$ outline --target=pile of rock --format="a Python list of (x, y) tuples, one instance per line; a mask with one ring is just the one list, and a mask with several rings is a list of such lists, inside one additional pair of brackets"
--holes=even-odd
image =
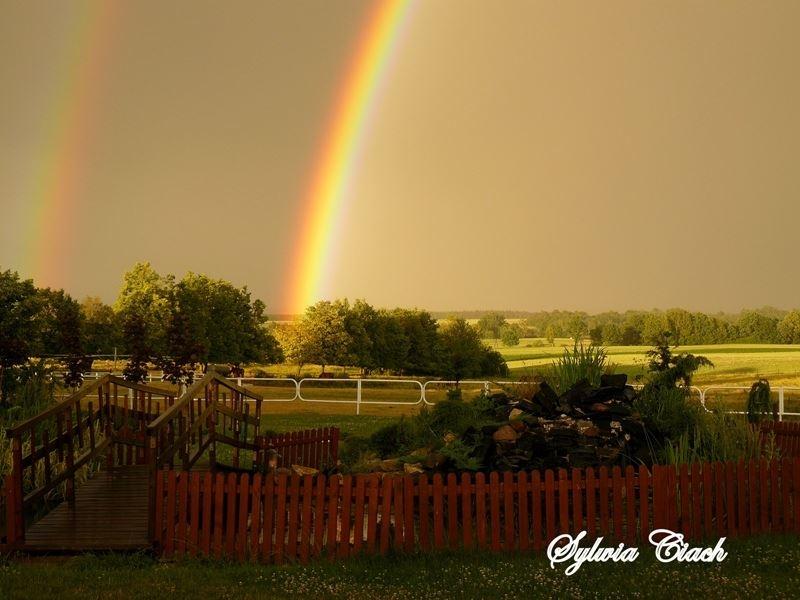
[(625, 464), (644, 456), (647, 447), (644, 427), (631, 407), (637, 393), (627, 382), (627, 375), (603, 375), (600, 387), (594, 387), (583, 380), (560, 396), (544, 381), (532, 387), (532, 392), (525, 397), (514, 397), (502, 392), (491, 396), (501, 423), (467, 431), (461, 439), (474, 448), (476, 456), (487, 469), (514, 469), (549, 468)]

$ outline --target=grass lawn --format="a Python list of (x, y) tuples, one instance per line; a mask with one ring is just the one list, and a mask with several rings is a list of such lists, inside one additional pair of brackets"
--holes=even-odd
[(356, 599), (477, 598), (689, 598), (794, 598), (800, 589), (800, 545), (795, 537), (776, 536), (725, 542), (728, 558), (721, 564), (663, 564), (656, 561), (650, 548), (641, 547), (639, 559), (633, 563), (587, 563), (574, 575), (566, 578), (561, 567), (553, 571), (543, 555), (525, 554), (452, 553), (358, 558), (334, 563), (320, 562), (307, 566), (264, 566), (201, 562), (161, 563), (143, 555), (82, 556), (65, 559), (6, 560), (0, 567), (0, 598), (171, 598), (337, 598)]

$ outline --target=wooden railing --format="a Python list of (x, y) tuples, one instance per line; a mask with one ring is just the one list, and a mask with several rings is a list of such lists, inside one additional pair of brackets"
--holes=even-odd
[[(253, 467), (258, 449), (256, 441), (259, 432), (262, 400), (261, 396), (226, 379), (217, 373), (211, 372), (195, 383), (168, 409), (147, 425), (146, 462), (151, 472), (149, 496), (150, 500), (150, 530), (152, 535), (155, 504), (155, 484), (156, 474), (161, 468), (178, 466), (184, 470), (192, 468), (207, 451), (209, 469), (220, 467), (237, 470)], [(218, 443), (231, 452), (229, 456), (220, 457)]]
[(74, 502), (76, 478), (84, 467), (90, 467), (104, 458), (106, 466), (144, 464), (146, 425), (175, 402), (175, 391), (128, 382), (112, 375), (107, 375), (89, 384), (65, 400), (6, 431), (11, 443), (12, 459), (11, 472), (6, 481), (5, 490), (7, 510), (7, 544), (13, 545), (24, 541), (25, 515), (43, 511), (42, 503), (53, 495), (60, 496), (69, 503)]
[(156, 550), (167, 556), (206, 556), (277, 563), (309, 560), (315, 557), (342, 558), (355, 554), (477, 548), (499, 551), (543, 550), (559, 534), (586, 531), (590, 539), (600, 536), (629, 545), (647, 543), (649, 532), (665, 527), (695, 540), (772, 533), (800, 533), (800, 459), (767, 462), (710, 463), (674, 466), (594, 468), (552, 471), (472, 473), (394, 476), (377, 474), (349, 475), (222, 474), (163, 471), (158, 474), (155, 539)]

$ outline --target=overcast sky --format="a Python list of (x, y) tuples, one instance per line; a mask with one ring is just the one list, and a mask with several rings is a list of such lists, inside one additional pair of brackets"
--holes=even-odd
[[(678, 306), (711, 311), (766, 305), (800, 306), (800, 164), (800, 3), (795, 1), (599, 2), (429, 0), (414, 9), (385, 84), (354, 179), (337, 251), (332, 296), (362, 297), (379, 306), (417, 306), (432, 309), (616, 309)], [(298, 236), (301, 203), (331, 107), (368, 4), (349, 0), (221, 2), (160, 0), (121, 2), (106, 44), (87, 132), (71, 235), (52, 239), (48, 259), (64, 263), (44, 281), (27, 260), (29, 214), (36, 175), (48, 159), (45, 122), (52, 118), (66, 51), (83, 10), (80, 2), (0, 0), (0, 265), (82, 297), (91, 293), (111, 302), (119, 289), (122, 273), (137, 261), (148, 260), (161, 272), (194, 271), (248, 285), (272, 312), (281, 312), (289, 259)]]

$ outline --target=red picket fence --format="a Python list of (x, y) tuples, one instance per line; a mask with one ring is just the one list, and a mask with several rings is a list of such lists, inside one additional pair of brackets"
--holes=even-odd
[(769, 421), (761, 424), (761, 429), (762, 433), (774, 433), (775, 437), (775, 443), (779, 450), (782, 457), (800, 457), (800, 422), (787, 422)]
[(276, 452), (275, 458), (276, 462), (272, 467), (290, 467), (294, 464), (320, 469), (326, 466), (335, 466), (338, 459), (338, 450), (340, 429), (332, 427), (290, 432), (271, 436), (259, 436), (254, 440), (257, 447), (256, 464), (268, 466), (270, 450)]
[(204, 555), (267, 562), (306, 561), (316, 557), (341, 558), (360, 553), (384, 553), (391, 547), (399, 551), (478, 547), (494, 550), (542, 550), (556, 535), (587, 530), (591, 537), (599, 535), (630, 544), (645, 540), (653, 528), (668, 528), (694, 538), (744, 535), (767, 532), (800, 532), (800, 459), (770, 462), (708, 463), (677, 468), (669, 466), (585, 469), (536, 472), (467, 473), (427, 476), (383, 476), (376, 474), (349, 476), (244, 475), (162, 471), (157, 478), (155, 546), (165, 557)]

